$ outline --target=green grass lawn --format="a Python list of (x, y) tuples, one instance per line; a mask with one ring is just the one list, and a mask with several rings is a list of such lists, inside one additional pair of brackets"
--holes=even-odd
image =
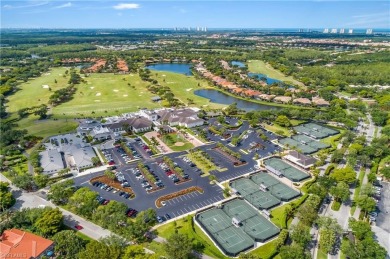
[(146, 242), (141, 245), (151, 250), (157, 254), (157, 255), (161, 257), (165, 257), (166, 255), (165, 250), (164, 252), (163, 244), (155, 241), (149, 241), (151, 242)]
[(341, 133), (325, 138), (321, 140), (320, 141), (326, 144), (328, 144), (332, 146), (334, 148), (336, 148), (341, 138), (342, 132)]
[(53, 108), (53, 114), (57, 117), (69, 117), (90, 116), (102, 116), (134, 111), (138, 110), (140, 108), (155, 108), (160, 107), (160, 105), (151, 101), (151, 97), (156, 96), (146, 89), (148, 83), (141, 80), (137, 74), (119, 75), (115, 75), (111, 73), (93, 73), (84, 80), (88, 81), (77, 86), (77, 90), (72, 100)]
[(202, 176), (208, 176), (210, 171), (218, 169), (214, 163), (212, 162), (207, 158), (202, 155), (200, 151), (196, 151), (198, 152), (190, 153), (187, 155), (190, 160), (204, 173)]
[(276, 208), (271, 211), (271, 220), (274, 224), (280, 228), (286, 228), (287, 226), (287, 221), (286, 223), (287, 216), (285, 212), (285, 208), (290, 205), (289, 204), (285, 204)]
[[(182, 151), (190, 149), (194, 147), (192, 144), (176, 133), (171, 133), (173, 134), (167, 134), (162, 136), (162, 141), (166, 144), (174, 151)], [(176, 143), (180, 143), (181, 142), (185, 144), (183, 145), (176, 145)]]
[(282, 132), (283, 132), (282, 135), (288, 137), (292, 136), (291, 135), (291, 133), (287, 128), (277, 125), (278, 124), (269, 125), (264, 123), (264, 124), (261, 125), (266, 129), (275, 133), (279, 131)]
[(201, 107), (208, 108), (221, 108), (226, 107), (226, 105), (211, 103), (208, 99), (195, 95), (194, 92), (196, 90), (210, 87), (209, 83), (204, 80), (199, 80), (192, 76), (188, 76), (181, 74), (164, 71), (152, 71), (151, 75), (155, 79), (162, 85), (170, 88), (175, 97), (188, 106), (189, 104), (187, 98), (192, 99), (194, 103), (189, 105), (191, 106)]
[[(358, 179), (359, 183), (354, 192), (353, 199), (354, 202), (359, 196), (361, 188), (365, 173), (365, 169), (362, 169), (359, 173)], [(356, 209), (356, 205), (353, 205), (351, 208), (351, 215), (353, 215)]]
[(341, 202), (335, 200), (335, 201), (332, 202), (331, 209), (334, 211), (339, 211), (341, 206)]
[(306, 122), (306, 121), (303, 120), (291, 119), (290, 122), (292, 125), (293, 126), (297, 126)]
[[(229, 257), (224, 256), (212, 242), (194, 222), (194, 229), (191, 224), (192, 216), (190, 216), (176, 221), (178, 232), (183, 234), (187, 234), (190, 239), (193, 239), (203, 244), (204, 246), (202, 253), (211, 256), (215, 258), (219, 258), (224, 259)], [(167, 238), (172, 235), (175, 231), (173, 221), (172, 223), (166, 224), (158, 228), (157, 229), (158, 235), (162, 237)]]
[(45, 137), (68, 132), (74, 131), (77, 127), (78, 123), (72, 119), (63, 119), (55, 120), (51, 119), (43, 120), (38, 120), (38, 116), (30, 115), (30, 116), (21, 120), (17, 122), (19, 128), (27, 130), (29, 134), (41, 137)]
[(248, 254), (251, 254), (257, 256), (263, 259), (266, 259), (273, 258), (273, 257), (276, 252), (276, 247), (277, 239), (275, 239), (271, 241), (260, 247), (255, 249)]
[(291, 82), (296, 85), (303, 86), (303, 83), (300, 82), (296, 80), (292, 77), (290, 76), (286, 76), (281, 72), (275, 69), (271, 66), (260, 60), (249, 60), (248, 63), (248, 69), (250, 72), (263, 74), (271, 78), (286, 82)]
[[(14, 94), (8, 97), (7, 110), (9, 112), (15, 112), (22, 108), (26, 108), (48, 103), (49, 98), (55, 90), (57, 90), (66, 87), (68, 82), (69, 78), (65, 78), (59, 75), (65, 73), (66, 68), (52, 68), (50, 71), (37, 78), (28, 80), (27, 82), (21, 84), (18, 89), (21, 89)], [(51, 88), (51, 92), (48, 88), (43, 88), (43, 85), (47, 85)], [(57, 83), (53, 82), (57, 79)]]
[(325, 252), (320, 249), (318, 249), (317, 252), (317, 259), (327, 259), (328, 257), (328, 256)]

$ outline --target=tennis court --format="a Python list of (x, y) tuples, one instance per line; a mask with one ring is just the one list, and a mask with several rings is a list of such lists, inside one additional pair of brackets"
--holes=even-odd
[(305, 124), (294, 127), (295, 131), (309, 136), (317, 139), (321, 139), (330, 136), (335, 135), (339, 133), (339, 131), (314, 123), (309, 123)]
[(306, 179), (310, 177), (310, 175), (299, 169), (289, 164), (278, 158), (273, 157), (264, 161), (265, 165), (272, 168), (282, 174), (289, 179), (294, 182), (299, 182)]
[(273, 196), (267, 191), (266, 192), (259, 190), (259, 185), (247, 178), (242, 178), (231, 182), (230, 186), (238, 191), (244, 199), (251, 203), (255, 207), (261, 210), (266, 208), (267, 210), (280, 204), (281, 202), (280, 200)]
[(196, 220), (200, 223), (203, 228), (218, 245), (222, 251), (226, 254), (230, 256), (237, 256), (241, 252), (248, 249), (254, 247), (254, 240), (240, 228), (235, 227), (232, 223), (232, 219), (221, 209), (217, 208), (213, 208), (204, 212), (202, 212), (196, 215)]
[(251, 178), (255, 183), (260, 184), (258, 185), (263, 184), (267, 186), (269, 191), (270, 191), (270, 194), (280, 200), (284, 201), (288, 201), (293, 199), (299, 196), (300, 194), (299, 192), (292, 188), (282, 183), (275, 178), (270, 175), (266, 173), (257, 173), (253, 175), (252, 174)]
[(293, 135), (292, 138), (293, 139), (297, 141), (305, 144), (313, 148), (320, 149), (322, 149), (330, 147), (330, 145), (328, 144), (323, 143), (308, 137), (309, 136), (304, 135), (301, 135), (297, 134), (299, 135)]
[(279, 233), (279, 229), (269, 221), (261, 215), (246, 202), (240, 199), (236, 199), (227, 203), (223, 205), (223, 210), (229, 217), (238, 219), (242, 224), (241, 228), (243, 229), (245, 233), (252, 237), (255, 241), (260, 242), (264, 242)]
[(318, 150), (309, 146), (302, 144), (299, 142), (291, 138), (283, 138), (285, 139), (280, 139), (279, 142), (280, 143), (284, 146), (288, 148), (295, 148), (299, 150), (299, 152), (306, 154), (311, 154), (317, 151), (319, 151)]

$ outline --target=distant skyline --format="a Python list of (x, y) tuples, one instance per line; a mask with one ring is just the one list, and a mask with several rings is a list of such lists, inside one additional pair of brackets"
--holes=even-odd
[(390, 28), (390, 1), (336, 1), (332, 0), (282, 1), (159, 1), (95, 1), (91, 0), (87, 1), (39, 1), (35, 0), (23, 1), (1, 1), (1, 28), (163, 28), (186, 27), (231, 28)]

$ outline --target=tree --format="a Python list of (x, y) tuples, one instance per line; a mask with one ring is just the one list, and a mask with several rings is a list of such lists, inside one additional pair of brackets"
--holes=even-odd
[(66, 204), (71, 196), (74, 192), (73, 188), (71, 187), (75, 184), (73, 180), (66, 180), (66, 181), (58, 183), (51, 185), (48, 195), (48, 197), (53, 203), (57, 205)]
[(104, 175), (112, 181), (114, 181), (116, 178), (115, 173), (110, 170), (106, 170), (104, 173)]
[(55, 250), (56, 254), (61, 256), (61, 258), (67, 259), (71, 259), (76, 258), (76, 256), (79, 252), (83, 250), (85, 245), (85, 241), (77, 235), (75, 231), (69, 230), (65, 230), (59, 232), (55, 234), (52, 238), (55, 243)]
[(91, 162), (92, 160), (93, 165), (96, 166), (100, 165), (100, 163), (101, 163), (99, 158), (97, 157), (92, 157)]
[(338, 182), (336, 186), (332, 186), (330, 189), (330, 193), (337, 201), (341, 201), (344, 202), (348, 200), (350, 195), (349, 189), (348, 185), (344, 182)]
[(166, 243), (164, 243), (164, 249), (169, 258), (180, 259), (187, 259), (191, 253), (192, 251), (192, 243), (188, 236), (184, 234), (174, 233), (168, 238)]
[(298, 225), (294, 225), (291, 227), (291, 231), (290, 236), (293, 241), (303, 247), (307, 247), (305, 246), (311, 241), (310, 228), (301, 223), (296, 224)]
[(23, 173), (25, 174), (20, 174), (14, 177), (14, 179), (13, 183), (19, 188), (30, 191), (34, 188), (35, 185), (33, 179), (32, 175), (28, 173)]
[(373, 186), (371, 185), (373, 184), (367, 183), (369, 184), (362, 185), (359, 195), (363, 195), (372, 196), (375, 192), (375, 190)]
[(280, 115), (276, 118), (275, 123), (283, 127), (289, 127), (291, 126), (291, 122), (290, 121), (287, 117), (288, 116), (282, 115)]
[(145, 252), (143, 246), (139, 245), (129, 245), (125, 250), (124, 254), (122, 257), (122, 259), (131, 259), (139, 257), (143, 257), (145, 256)]
[(374, 210), (376, 205), (376, 203), (374, 199), (373, 198), (366, 195), (360, 195), (356, 200), (356, 202), (357, 206), (361, 208), (361, 210), (365, 211), (366, 212), (370, 212)]
[(259, 256), (248, 253), (247, 254), (243, 253), (240, 253), (238, 258), (241, 259), (261, 259), (261, 257)]
[(12, 194), (9, 190), (9, 183), (7, 182), (0, 182), (0, 212), (2, 212), (4, 210), (9, 208), (15, 204), (15, 199)]
[(320, 230), (320, 238), (319, 245), (321, 249), (327, 253), (329, 253), (332, 249), (336, 241), (336, 235), (334, 231), (330, 229), (326, 229), (324, 228)]
[(113, 259), (117, 259), (121, 258), (121, 250), (120, 250), (116, 247), (111, 247), (101, 242), (95, 240), (91, 240), (86, 246), (85, 250), (84, 250), (77, 254), (78, 259), (90, 259), (92, 254), (94, 259), (106, 259), (108, 258)]
[(234, 115), (238, 113), (237, 103), (233, 103), (230, 105), (224, 110), (225, 114), (230, 115)]
[(99, 206), (93, 214), (92, 217), (93, 220), (103, 227), (108, 229), (115, 230), (119, 227), (119, 224), (126, 222), (126, 216), (125, 214), (127, 207), (124, 203), (119, 202), (115, 201), (111, 201), (105, 206)]
[(354, 235), (358, 240), (362, 240), (366, 237), (372, 236), (373, 234), (370, 224), (368, 222), (360, 221), (357, 220), (353, 218), (350, 218), (349, 221), (349, 227), (351, 228), (352, 232)]
[(356, 173), (352, 167), (348, 166), (344, 168), (339, 168), (334, 170), (330, 177), (334, 179), (338, 182), (344, 182), (348, 184), (351, 184), (355, 182), (356, 180)]
[(38, 188), (42, 188), (46, 187), (47, 184), (49, 180), (49, 176), (44, 174), (38, 174), (33, 177), (34, 182), (37, 186)]
[(57, 208), (56, 209), (52, 209), (45, 211), (41, 217), (34, 223), (34, 225), (40, 234), (46, 237), (54, 234), (58, 232), (62, 226), (63, 222), (63, 216), (61, 211)]
[(76, 212), (76, 213), (86, 217), (91, 217), (92, 213), (98, 206), (99, 205), (97, 200), (96, 199), (98, 195), (97, 193), (92, 191), (87, 187), (85, 187), (78, 189), (69, 199), (69, 200), (68, 204), (70, 208)]
[(379, 172), (381, 173), (379, 174), (382, 174), (386, 179), (390, 179), (390, 167), (383, 166), (385, 167), (381, 168)]
[(280, 252), (279, 254), (281, 258), (282, 259), (309, 259), (310, 257), (310, 255), (305, 252), (304, 248), (297, 244), (294, 244), (290, 246), (283, 246), (280, 248)]

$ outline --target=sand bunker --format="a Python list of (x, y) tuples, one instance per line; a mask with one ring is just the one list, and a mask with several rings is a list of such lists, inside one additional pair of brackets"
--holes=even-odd
[(42, 85), (42, 88), (48, 89), (49, 87), (49, 85)]
[(113, 90), (114, 92), (118, 92), (120, 90), (114, 89)]
[(94, 87), (90, 87), (90, 89), (94, 89)]
[(43, 75), (47, 76), (51, 74), (52, 73), (46, 73)]
[(129, 95), (124, 94), (126, 95), (123, 95), (123, 97), (127, 97)]
[(190, 89), (186, 89), (187, 92), (191, 91), (193, 88), (188, 88)]
[(96, 93), (96, 96), (101, 96), (101, 93)]
[(183, 146), (186, 144), (182, 142), (177, 142), (176, 141), (175, 146)]
[(96, 102), (100, 102), (102, 100), (93, 100)]
[(161, 76), (166, 77), (166, 75), (164, 74)]

